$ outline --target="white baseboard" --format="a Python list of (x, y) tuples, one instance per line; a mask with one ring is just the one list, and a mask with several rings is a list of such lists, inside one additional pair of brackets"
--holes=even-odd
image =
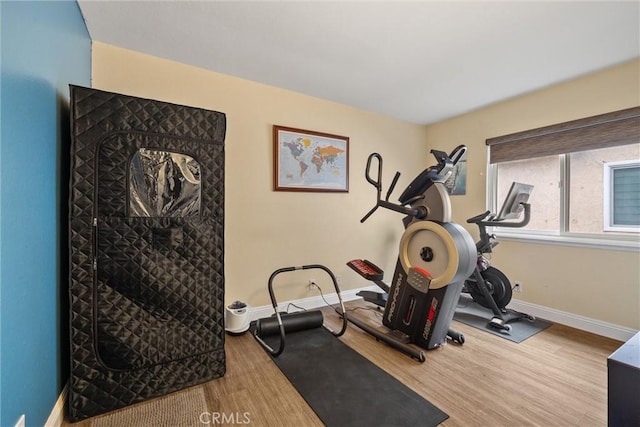
[(67, 381), (60, 394), (46, 422), (45, 423), (45, 427), (60, 427), (64, 419), (64, 408), (66, 397), (68, 392), (69, 382)]
[[(289, 304), (295, 304), (295, 306), (307, 309), (313, 309), (326, 306), (327, 304), (336, 304), (339, 302), (336, 292), (328, 294), (324, 294), (325, 303), (321, 295), (302, 299), (278, 303), (278, 309), (280, 312), (287, 311)], [(250, 309), (249, 314), (251, 321), (271, 316), (275, 313), (272, 305), (264, 305), (266, 306), (253, 307)], [(355, 294), (362, 290), (379, 290), (379, 288), (375, 286), (343, 291), (341, 293), (343, 302), (345, 302), (362, 298)], [(294, 311), (296, 311), (296, 307), (293, 307)]]
[[(633, 329), (562, 311), (551, 308), (513, 299), (507, 308), (523, 312), (546, 320), (589, 332), (602, 336), (625, 342), (635, 335), (638, 331)], [(287, 311), (288, 304), (294, 304), (305, 309), (311, 309), (326, 306), (321, 296), (307, 298), (279, 303), (278, 311)], [(249, 316), (252, 321), (257, 319), (271, 316), (274, 311), (271, 305), (251, 308)], [(374, 286), (359, 288), (342, 292), (343, 302), (360, 299), (356, 294), (362, 290), (380, 291), (380, 287)], [(327, 302), (335, 305), (338, 301), (336, 293), (324, 295)]]
[(536, 317), (589, 332), (602, 336), (625, 342), (635, 335), (639, 331), (630, 328), (606, 322), (567, 312), (514, 299), (510, 303), (507, 308), (526, 313)]

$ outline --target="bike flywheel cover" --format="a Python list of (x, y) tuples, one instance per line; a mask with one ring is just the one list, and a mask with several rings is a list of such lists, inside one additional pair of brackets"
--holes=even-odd
[(432, 221), (419, 221), (410, 225), (405, 231), (400, 241), (399, 260), (407, 273), (411, 268), (419, 267), (429, 272), (431, 276), (431, 282), (429, 288), (436, 289), (444, 287), (456, 279), (469, 274), (473, 266), (475, 251), (475, 245), (468, 233), (460, 233), (460, 228), (451, 223), (440, 224)]

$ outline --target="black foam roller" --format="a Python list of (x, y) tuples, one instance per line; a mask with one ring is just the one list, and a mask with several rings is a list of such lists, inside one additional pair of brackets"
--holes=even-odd
[[(285, 333), (293, 332), (321, 327), (323, 323), (323, 317), (322, 312), (315, 310), (280, 315), (285, 329)], [(263, 337), (277, 335), (280, 333), (279, 325), (275, 316), (259, 319), (256, 322), (256, 331), (259, 337)]]

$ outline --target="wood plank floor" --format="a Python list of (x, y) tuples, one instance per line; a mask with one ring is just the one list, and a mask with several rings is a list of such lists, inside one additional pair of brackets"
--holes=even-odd
[[(607, 426), (607, 357), (623, 343), (560, 325), (555, 325), (519, 344), (492, 335), (454, 321), (452, 327), (464, 333), (466, 341), (462, 347), (452, 344), (427, 352), (426, 363), (420, 363), (382, 344), (352, 325), (340, 339), (445, 412), (451, 417), (441, 425), (446, 427), (467, 426)], [(202, 409), (211, 413), (246, 415), (245, 419), (234, 418), (235, 422), (248, 420), (253, 426), (313, 426), (322, 424), (313, 411), (249, 334), (228, 337), (226, 341), (227, 373), (224, 377), (174, 394), (197, 392), (204, 396), (203, 408), (183, 425), (205, 425), (200, 421), (213, 421), (211, 417), (199, 418)], [(176, 411), (174, 399), (165, 397), (122, 411), (143, 411), (146, 405), (153, 405), (153, 412)], [(108, 418), (97, 418), (63, 426), (90, 427), (98, 425), (125, 425), (114, 416), (112, 421), (95, 423)], [(380, 325), (381, 314), (372, 310), (357, 309), (353, 314), (374, 324)], [(337, 315), (326, 308), (324, 317), (328, 323), (339, 323)], [(371, 306), (356, 302), (347, 304), (349, 310)], [(159, 425), (157, 421), (150, 420), (150, 425)]]

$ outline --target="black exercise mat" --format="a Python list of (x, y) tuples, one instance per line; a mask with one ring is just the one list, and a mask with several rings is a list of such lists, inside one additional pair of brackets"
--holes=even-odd
[[(316, 328), (287, 334), (284, 352), (273, 360), (326, 426), (436, 426), (448, 418), (448, 415), (430, 403), (389, 374), (346, 345), (323, 328)], [(264, 339), (272, 348), (277, 348), (279, 336)]]
[(536, 318), (534, 321), (524, 319), (510, 323), (512, 329), (509, 334), (505, 334), (487, 325), (493, 316), (492, 311), (473, 301), (472, 298), (465, 295), (461, 295), (453, 319), (468, 325), (500, 337), (517, 343), (521, 342), (554, 324), (548, 321)]

